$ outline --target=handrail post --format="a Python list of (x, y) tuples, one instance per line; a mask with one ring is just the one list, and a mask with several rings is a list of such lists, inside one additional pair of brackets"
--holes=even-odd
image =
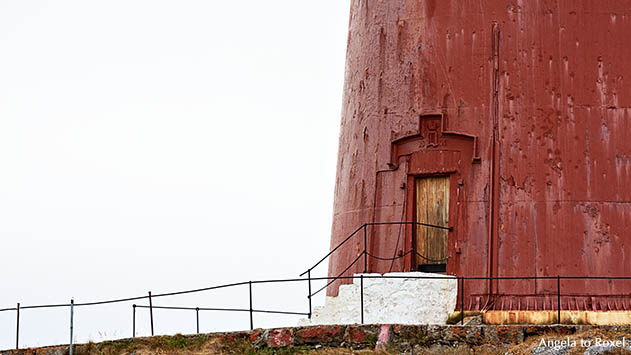
[(16, 309), (17, 314), (16, 323), (16, 350), (19, 350), (19, 330), (20, 312), (20, 304), (18, 301)]
[(73, 355), (73, 321), (74, 303), (74, 299), (71, 299), (70, 308), (70, 335), (69, 354), (72, 355)]
[(199, 327), (199, 307), (196, 307), (196, 326), (197, 334), (201, 333), (200, 332)]
[(361, 324), (364, 324), (364, 301), (363, 286), (363, 282), (364, 276), (362, 273), (360, 276), (360, 299), (361, 319)]
[(416, 239), (416, 222), (413, 221), (412, 223), (411, 234), (412, 232), (411, 238), (412, 248), (412, 254), (410, 266), (412, 270), (409, 271), (415, 271), (416, 265), (417, 254), (416, 249), (417, 242)]
[(308, 298), (309, 306), (308, 319), (311, 319), (312, 314), (312, 310), (311, 287), (311, 280), (310, 273), (311, 269), (309, 269), (307, 273), (308, 277)]
[(132, 339), (136, 338), (135, 337), (136, 331), (136, 304), (133, 304), (132, 306), (133, 310), (133, 314), (132, 319), (133, 317), (132, 328)]
[(558, 304), (557, 311), (557, 318), (558, 324), (561, 324), (561, 307), (560, 288), (560, 275), (557, 275), (557, 300)]
[(464, 287), (465, 281), (464, 277), (461, 277), (461, 310), (460, 314), (461, 318), (461, 325), (464, 325)]
[(366, 273), (367, 271), (367, 224), (364, 224), (364, 248), (363, 252), (364, 256), (364, 269), (363, 273)]
[(154, 328), (153, 313), (152, 300), (151, 291), (148, 292), (149, 298), (150, 317), (151, 333), (151, 335), (154, 336)]
[(250, 325), (250, 329), (252, 330), (254, 329), (253, 322), (253, 315), (252, 296), (252, 281), (249, 281), (249, 303)]

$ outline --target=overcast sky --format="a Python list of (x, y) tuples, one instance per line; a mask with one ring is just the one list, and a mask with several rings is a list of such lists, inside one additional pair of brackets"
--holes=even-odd
[[(49, 303), (83, 302), (180, 290), (255, 279), (295, 277), (328, 251), (330, 234), (349, 7), (348, 0), (194, 1), (119, 0), (101, 1), (71, 0), (43, 1), (4, 0), (0, 2), (0, 233), (0, 308)], [(76, 340), (82, 342), (131, 336), (131, 302), (125, 304), (76, 309)], [(20, 328), (22, 347), (68, 342), (69, 310), (22, 310)], [(254, 289), (255, 307), (307, 312), (306, 284), (261, 286)], [(153, 304), (210, 307), (248, 307), (247, 288), (157, 300)], [(194, 312), (157, 311), (154, 322), (158, 333), (195, 332)], [(221, 314), (214, 312), (200, 316), (202, 332), (250, 328), (247, 314)], [(0, 350), (15, 345), (15, 312), (0, 312)], [(255, 315), (255, 326), (294, 325), (298, 317)], [(138, 313), (138, 335), (150, 334), (145, 310)], [(326, 274), (326, 265), (316, 273)]]

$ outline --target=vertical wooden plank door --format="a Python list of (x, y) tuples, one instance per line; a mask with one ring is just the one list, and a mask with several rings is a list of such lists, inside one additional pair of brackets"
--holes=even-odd
[[(420, 177), (415, 179), (416, 197), (416, 222), (442, 226), (448, 226), (449, 207), (449, 176), (434, 176), (432, 177)], [(418, 270), (428, 272), (445, 272), (446, 268), (447, 244), (448, 232), (447, 230), (428, 227), (418, 225), (416, 229), (416, 247), (418, 252), (429, 260), (417, 256), (417, 262)]]

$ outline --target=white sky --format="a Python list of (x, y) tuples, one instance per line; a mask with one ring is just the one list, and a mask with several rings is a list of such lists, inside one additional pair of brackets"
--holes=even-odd
[[(254, 279), (295, 277), (328, 251), (331, 222), (349, 7), (349, 0), (195, 1), (118, 0), (100, 1), (73, 0), (45, 1), (1, 0), (0, 5), (0, 269), (0, 308), (49, 303), (83, 302), (172, 291)], [(76, 309), (75, 334), (78, 342), (131, 336), (131, 303), (116, 305)], [(69, 338), (69, 313), (67, 309), (22, 310), (20, 344), (26, 346), (66, 343)], [(288, 286), (256, 286), (254, 292), (255, 308), (307, 311), (306, 284)], [(248, 307), (247, 287), (237, 290), (215, 291), (185, 297), (155, 300), (154, 304), (211, 307)], [(194, 312), (156, 311), (156, 333), (195, 332)], [(248, 314), (202, 313), (201, 332), (249, 328)], [(15, 346), (15, 311), (0, 313), (0, 350)], [(297, 317), (255, 315), (255, 326), (295, 325)], [(137, 335), (149, 335), (147, 312), (139, 310)], [(316, 274), (326, 274), (326, 264)]]

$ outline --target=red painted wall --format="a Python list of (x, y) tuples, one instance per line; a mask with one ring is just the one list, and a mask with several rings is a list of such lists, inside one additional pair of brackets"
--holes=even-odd
[[(625, 82), (631, 80), (631, 4), (627, 1), (527, 0), (519, 1), (497, 0), (352, 0), (351, 8), (331, 247), (335, 246), (364, 222), (409, 220), (414, 175), (450, 173), (450, 224), (455, 230), (449, 234), (447, 273), (460, 276), (482, 276), (631, 275), (631, 90)], [(504, 281), (494, 284), (470, 281), (465, 288), (467, 308), (523, 309), (547, 309), (557, 300), (544, 294), (556, 292), (556, 281)], [(563, 293), (562, 305), (571, 309), (631, 309), (631, 302), (620, 295), (631, 293), (631, 281), (562, 281)], [(371, 254), (390, 258), (411, 247), (410, 231), (398, 226), (381, 226), (368, 229), (368, 249)], [(336, 275), (349, 265), (363, 248), (363, 238), (355, 238), (330, 258), (329, 275)], [(412, 266), (409, 257), (394, 262), (369, 259), (369, 272), (408, 271)], [(347, 273), (363, 271), (363, 260)], [(329, 295), (336, 295), (338, 284), (328, 289)], [(621, 297), (596, 297), (610, 293)]]

